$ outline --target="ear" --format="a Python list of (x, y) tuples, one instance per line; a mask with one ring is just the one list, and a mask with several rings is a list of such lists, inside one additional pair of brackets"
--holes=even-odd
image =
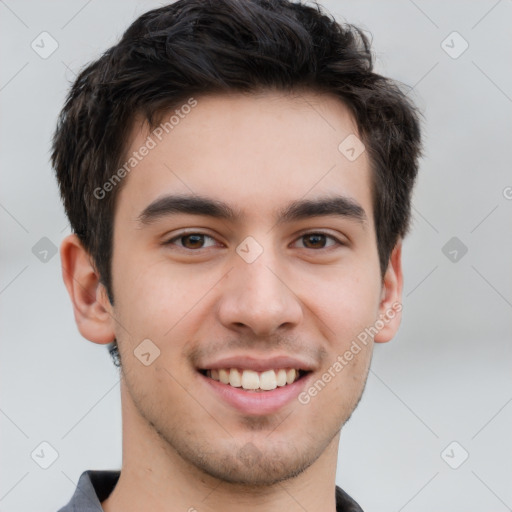
[(79, 239), (74, 233), (65, 238), (61, 244), (60, 253), (62, 268), (62, 276), (73, 305), (75, 321), (82, 336), (95, 343), (106, 344), (115, 340), (113, 310), (108, 298), (105, 287), (100, 283), (99, 276), (92, 264), (92, 259), (87, 251), (83, 247)]
[(383, 279), (381, 301), (379, 305), (379, 319), (384, 325), (374, 337), (374, 341), (378, 343), (387, 342), (392, 339), (398, 330), (401, 321), (402, 301), (402, 292), (403, 280), (401, 258), (402, 241), (399, 240), (391, 254), (386, 272)]

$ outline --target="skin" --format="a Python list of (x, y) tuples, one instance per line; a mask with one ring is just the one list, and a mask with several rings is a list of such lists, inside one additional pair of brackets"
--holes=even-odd
[[(79, 331), (86, 339), (103, 345), (117, 339), (122, 361), (123, 464), (119, 483), (102, 506), (108, 512), (191, 510), (335, 511), (334, 491), (340, 429), (356, 407), (365, 388), (374, 342), (387, 342), (395, 335), (401, 319), (399, 313), (306, 405), (294, 400), (272, 415), (244, 415), (211, 392), (194, 365), (198, 362), (235, 354), (302, 356), (313, 362), (317, 379), (347, 350), (356, 336), (402, 299), (401, 243), (394, 248), (384, 279), (380, 272), (371, 198), (371, 173), (366, 151), (352, 163), (338, 150), (339, 143), (358, 129), (347, 108), (335, 97), (304, 92), (296, 95), (268, 92), (259, 95), (201, 96), (196, 107), (125, 177), (116, 203), (112, 265), (114, 307), (109, 302), (89, 257), (74, 234), (61, 243), (63, 277), (71, 298)], [(244, 217), (234, 222), (189, 214), (164, 216), (150, 225), (141, 225), (136, 218), (154, 199), (169, 193), (194, 194), (222, 200), (243, 211)], [(338, 193), (357, 202), (366, 212), (366, 222), (339, 216), (319, 216), (277, 225), (274, 212), (294, 200), (319, 198)], [(133, 354), (143, 339), (150, 339), (160, 349), (160, 356), (146, 367)], [(250, 235), (264, 250), (252, 264), (237, 255), (236, 247)], [(143, 122), (135, 121), (127, 155), (141, 147), (150, 132)], [(163, 244), (186, 229), (208, 235), (202, 243), (178, 237), (172, 244)], [(302, 235), (321, 231), (345, 243), (339, 246), (331, 237), (319, 242)]]

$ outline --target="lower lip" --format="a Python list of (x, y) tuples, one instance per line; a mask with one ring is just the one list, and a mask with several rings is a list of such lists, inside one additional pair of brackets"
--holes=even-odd
[(307, 382), (311, 376), (311, 372), (305, 375), (294, 383), (277, 388), (273, 390), (257, 392), (251, 391), (245, 391), (241, 388), (234, 387), (198, 373), (205, 383), (227, 403), (242, 413), (252, 415), (266, 415), (274, 413), (297, 398), (300, 393), (305, 387)]

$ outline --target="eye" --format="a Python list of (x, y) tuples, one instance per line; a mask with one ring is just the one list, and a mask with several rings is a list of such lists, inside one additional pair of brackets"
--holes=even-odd
[[(196, 232), (190, 232), (188, 233), (182, 233), (174, 237), (163, 243), (163, 245), (175, 245), (183, 249), (194, 251), (214, 246), (216, 241), (214, 238), (204, 233)], [(302, 245), (298, 246), (299, 248), (314, 249), (327, 249), (330, 247), (346, 245), (335, 237), (326, 233), (318, 232), (310, 232), (300, 236), (295, 243), (302, 241)], [(213, 243), (206, 244), (208, 239)]]
[[(177, 245), (182, 248), (191, 250), (198, 249), (202, 249), (216, 244), (205, 245), (205, 239), (211, 240), (215, 242), (214, 238), (210, 236), (203, 233), (194, 233), (183, 233), (179, 235), (172, 238), (164, 243), (164, 245)], [(174, 243), (178, 241), (181, 243)]]
[[(301, 235), (298, 240), (302, 240), (306, 242), (299, 248), (318, 249), (323, 249), (337, 245), (345, 245), (345, 244), (333, 236), (325, 233), (319, 232), (312, 232)], [(328, 240), (335, 242), (328, 246), (326, 244)]]

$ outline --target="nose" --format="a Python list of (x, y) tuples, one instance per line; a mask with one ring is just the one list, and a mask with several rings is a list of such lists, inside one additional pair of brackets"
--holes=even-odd
[(227, 328), (231, 330), (250, 330), (254, 336), (267, 337), (274, 334), (280, 329), (286, 328), (291, 329), (300, 323), (303, 315), (303, 311), (298, 297), (293, 290), (293, 285), (289, 273), (283, 270), (272, 256), (265, 252), (255, 261), (249, 263), (239, 258), (225, 280), (218, 310), (219, 320)]

